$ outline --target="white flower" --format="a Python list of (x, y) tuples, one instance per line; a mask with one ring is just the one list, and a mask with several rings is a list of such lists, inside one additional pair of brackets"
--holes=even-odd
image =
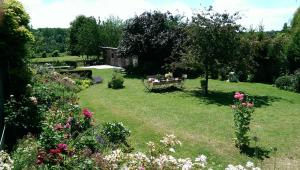
[(246, 164), (247, 169), (248, 168), (250, 168), (254, 167), (254, 163), (250, 161), (249, 160)]
[(174, 148), (170, 148), (169, 151), (175, 153), (175, 149)]
[(201, 155), (195, 159), (195, 162), (205, 162), (206, 164), (207, 157), (205, 155)]

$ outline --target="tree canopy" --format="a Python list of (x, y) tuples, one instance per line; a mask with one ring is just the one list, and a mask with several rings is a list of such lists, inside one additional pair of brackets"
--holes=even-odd
[(188, 51), (193, 55), (188, 55), (196, 58), (192, 60), (196, 62), (203, 68), (205, 75), (206, 84), (205, 89), (205, 94), (207, 94), (208, 82), (209, 75), (211, 75), (219, 68), (223, 68), (230, 65), (237, 55), (237, 51), (239, 47), (239, 39), (240, 37), (238, 33), (241, 31), (241, 26), (236, 23), (236, 20), (239, 19), (239, 15), (237, 13), (233, 15), (226, 13), (221, 14), (213, 11), (211, 7), (209, 9), (200, 13), (193, 15), (192, 22), (189, 27), (189, 32), (190, 42), (188, 47)]
[(183, 23), (181, 23), (181, 16), (173, 16), (170, 12), (162, 13), (158, 11), (152, 12), (146, 12), (127, 21), (124, 30), (121, 43), (119, 47), (122, 57), (138, 57), (138, 67), (136, 68), (140, 73), (149, 74), (160, 73), (158, 72), (166, 71), (166, 66), (171, 63), (170, 58), (175, 58), (180, 55), (180, 51), (181, 45), (185, 38)]

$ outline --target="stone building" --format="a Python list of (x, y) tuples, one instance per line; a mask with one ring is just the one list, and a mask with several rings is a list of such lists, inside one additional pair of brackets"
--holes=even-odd
[(120, 56), (118, 52), (118, 48), (108, 47), (101, 47), (103, 51), (104, 60), (105, 64), (115, 66), (121, 67), (125, 67), (129, 65), (137, 66), (137, 57), (131, 57), (125, 58)]

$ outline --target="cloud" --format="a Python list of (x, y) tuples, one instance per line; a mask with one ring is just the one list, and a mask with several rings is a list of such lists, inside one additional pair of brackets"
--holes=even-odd
[[(34, 28), (47, 27), (61, 27), (65, 28), (69, 27), (70, 22), (75, 19), (75, 17), (81, 14), (88, 16), (100, 17), (101, 21), (112, 15), (120, 17), (122, 19), (127, 19), (140, 14), (146, 10), (154, 10), (169, 11), (175, 14), (183, 14), (188, 17), (192, 16), (193, 12), (192, 8), (199, 8), (189, 6), (187, 2), (181, 0), (167, 1), (170, 3), (161, 3), (165, 5), (154, 4), (149, 0), (56, 0), (51, 2), (45, 3), (45, 0), (20, 0), (24, 5), (31, 17), (31, 23)], [(239, 22), (248, 29), (251, 25), (255, 27), (262, 22), (265, 27), (265, 30), (280, 30), (282, 27), (284, 22), (288, 22), (297, 7), (260, 8), (250, 4), (250, 0), (214, 0), (213, 5), (214, 9), (220, 12), (225, 10), (232, 13), (238, 11), (242, 14), (243, 19)]]
[(265, 30), (281, 30), (285, 22), (289, 22), (292, 18), (293, 13), (297, 10), (297, 6), (287, 7), (259, 7), (256, 5), (250, 3), (250, 1), (242, 0), (214, 0), (213, 5), (214, 9), (220, 12), (222, 11), (226, 11), (230, 13), (238, 12), (241, 14), (242, 18), (243, 19), (238, 22), (241, 24), (245, 27), (247, 28), (251, 27), (256, 28), (259, 24), (263, 25)]

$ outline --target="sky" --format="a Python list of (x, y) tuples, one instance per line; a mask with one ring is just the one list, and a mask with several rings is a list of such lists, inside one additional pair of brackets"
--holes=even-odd
[(238, 22), (246, 28), (256, 28), (260, 25), (263, 25), (266, 31), (273, 30), (281, 30), (285, 22), (289, 23), (291, 20), (294, 13), (300, 4), (300, 0), (20, 0), (31, 17), (31, 24), (33, 28), (56, 27), (68, 28), (71, 21), (75, 19), (75, 17), (81, 14), (88, 16), (93, 16), (102, 20), (104, 20), (110, 16), (117, 16), (120, 18), (125, 20), (134, 16), (142, 13), (145, 11), (159, 10), (164, 12), (169, 11), (175, 14), (182, 14), (190, 18), (198, 10), (204, 7), (213, 6), (214, 10), (221, 12), (225, 11), (230, 13), (239, 12), (242, 18)]

